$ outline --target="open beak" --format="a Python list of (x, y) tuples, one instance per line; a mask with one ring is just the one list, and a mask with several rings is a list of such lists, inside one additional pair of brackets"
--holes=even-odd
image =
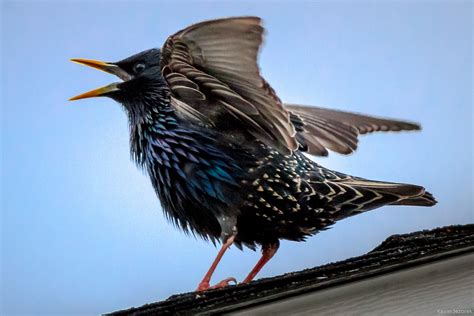
[(68, 100), (71, 101), (87, 98), (103, 96), (109, 93), (120, 90), (117, 85), (119, 84), (115, 83), (108, 85), (103, 87), (92, 90), (79, 95), (73, 97)]
[[(91, 67), (115, 75), (121, 79), (125, 81), (130, 80), (132, 77), (125, 71), (115, 64), (95, 60), (85, 59), (71, 59), (71, 61)], [(115, 91), (119, 90), (118, 83), (114, 83), (109, 85), (96, 89), (90, 91), (76, 96), (69, 99), (70, 101), (87, 98), (102, 96)]]

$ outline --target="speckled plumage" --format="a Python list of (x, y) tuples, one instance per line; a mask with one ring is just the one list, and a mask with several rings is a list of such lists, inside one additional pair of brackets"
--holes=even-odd
[[(179, 120), (171, 110), (157, 109), (148, 115), (152, 120), (136, 125), (132, 130), (140, 131), (132, 140), (132, 153), (134, 157), (142, 157), (136, 161), (146, 168), (168, 218), (184, 230), (214, 241), (230, 235), (235, 228), (237, 235), (235, 242), (253, 248), (258, 244), (262, 245), (274, 243), (280, 239), (301, 240), (324, 229), (338, 220), (383, 205), (398, 202), (407, 197), (396, 191), (400, 187), (374, 189), (370, 187), (373, 182), (329, 170), (313, 162), (299, 151), (286, 155), (256, 140), (245, 145), (232, 143), (226, 136)], [(404, 190), (415, 196), (423, 196), (424, 188), (404, 184)], [(160, 120), (156, 118), (164, 113)]]
[(411, 205), (430, 206), (435, 204), (434, 198), (420, 186), (367, 180), (326, 169), (306, 157), (303, 152), (315, 155), (327, 155), (329, 149), (346, 155), (357, 148), (357, 135), (377, 131), (394, 131), (420, 129), (417, 124), (319, 108), (283, 104), (270, 86), (259, 74), (256, 59), (263, 32), (259, 19), (249, 17), (217, 20), (196, 24), (177, 33), (168, 39), (162, 49), (151, 49), (115, 63), (104, 63), (87, 60), (74, 60), (117, 75), (126, 81), (92, 91), (74, 99), (102, 95), (110, 97), (122, 104), (129, 118), (131, 154), (136, 163), (147, 171), (168, 219), (183, 230), (210, 240), (254, 248), (260, 244), (264, 250), (264, 259), (245, 280), (249, 281), (276, 251), (280, 239), (300, 241), (349, 216), (385, 205)]

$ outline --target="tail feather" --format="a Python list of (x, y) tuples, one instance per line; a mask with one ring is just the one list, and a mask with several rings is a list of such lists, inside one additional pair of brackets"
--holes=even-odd
[(426, 191), (423, 195), (416, 197), (404, 199), (391, 204), (392, 205), (399, 205), (418, 206), (432, 206), (438, 203), (437, 202), (437, 201), (431, 193)]
[[(432, 206), (436, 204), (435, 198), (421, 186), (409, 184), (374, 181), (359, 178), (347, 178), (332, 182), (337, 185), (341, 190), (337, 197), (333, 197), (330, 202), (335, 209), (334, 214), (337, 220), (381, 207), (385, 205), (401, 205), (424, 206)], [(351, 199), (348, 195), (352, 195)]]
[(423, 187), (416, 185), (399, 183), (385, 182), (369, 180), (355, 178), (355, 179), (348, 181), (347, 184), (352, 186), (366, 189), (373, 190), (379, 193), (384, 194), (384, 193), (399, 196), (400, 198), (409, 197), (419, 196), (426, 192)]

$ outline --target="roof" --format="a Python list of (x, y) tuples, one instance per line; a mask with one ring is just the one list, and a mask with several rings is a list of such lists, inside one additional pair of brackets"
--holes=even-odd
[(301, 271), (289, 273), (279, 276), (257, 280), (251, 283), (198, 293), (193, 292), (171, 296), (166, 300), (126, 310), (114, 312), (108, 315), (184, 315), (197, 314), (210, 315), (237, 311), (243, 309), (329, 288), (335, 286), (376, 276), (420, 265), (474, 252), (474, 224), (450, 226), (400, 235), (394, 235), (388, 238), (377, 247), (365, 255)]

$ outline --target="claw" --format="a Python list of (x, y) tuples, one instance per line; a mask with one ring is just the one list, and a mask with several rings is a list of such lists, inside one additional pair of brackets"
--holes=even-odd
[(232, 281), (235, 285), (237, 284), (237, 280), (235, 278), (231, 277), (223, 280), (211, 287), (208, 282), (201, 282), (198, 287), (196, 291), (201, 292), (201, 291), (205, 291), (211, 289), (216, 289), (223, 288), (229, 286)]

